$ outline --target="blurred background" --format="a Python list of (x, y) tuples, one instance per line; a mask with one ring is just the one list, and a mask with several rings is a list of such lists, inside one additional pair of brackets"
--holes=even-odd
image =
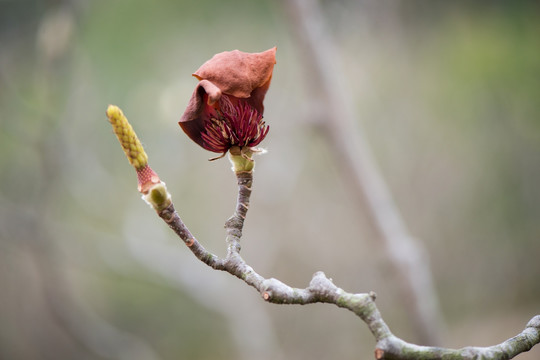
[[(281, 306), (264, 303), (257, 292), (229, 274), (212, 271), (197, 259), (138, 196), (135, 174), (124, 157), (104, 114), (108, 104), (120, 105), (144, 143), (153, 168), (167, 184), (181, 217), (207, 249), (221, 256), (225, 254), (223, 222), (233, 213), (237, 185), (227, 160), (207, 162), (212, 155), (192, 143), (177, 125), (197, 81), (190, 74), (215, 53), (235, 49), (256, 53), (277, 45), (277, 62), (264, 116), (271, 129), (263, 144), (269, 152), (257, 159), (254, 190), (244, 233), (242, 255), (264, 277), (275, 277), (294, 287), (306, 287), (315, 271), (322, 270), (339, 286), (350, 292), (375, 291), (382, 315), (394, 333), (406, 341), (419, 342), (399, 292), (400, 282), (363, 203), (357, 201), (335, 161), (333, 150), (314, 120), (320, 112), (311, 99), (310, 78), (287, 1), (208, 1), (78, 0), (66, 1), (1, 0), (0, 5), (0, 316), (0, 359), (368, 359), (373, 357), (374, 341), (365, 324), (349, 312), (330, 305)], [(364, 133), (411, 234), (426, 246), (445, 324), (440, 346), (453, 347), (494, 345), (520, 332), (540, 308), (540, 6), (535, 1), (419, 1), (341, 0), (321, 2), (322, 21), (337, 50), (335, 57), (349, 97), (353, 100), (358, 129)], [(518, 359), (540, 359), (539, 345)]]

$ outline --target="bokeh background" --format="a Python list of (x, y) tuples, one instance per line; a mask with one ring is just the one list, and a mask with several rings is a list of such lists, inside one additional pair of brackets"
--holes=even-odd
[[(189, 75), (215, 53), (234, 49), (255, 52), (278, 46), (273, 82), (266, 99), (265, 117), (272, 130), (263, 144), (269, 152), (257, 159), (254, 191), (243, 238), (243, 257), (264, 277), (275, 277), (295, 287), (306, 287), (314, 271), (323, 270), (339, 286), (351, 292), (376, 291), (381, 312), (395, 334), (409, 341), (417, 341), (401, 299), (398, 278), (362, 203), (356, 201), (325, 137), (314, 122), (318, 112), (311, 99), (310, 81), (286, 1), (200, 1), (86, 0), (60, 1), (1, 0), (0, 11), (0, 359), (368, 359), (373, 357), (374, 341), (364, 323), (348, 312), (329, 305), (281, 306), (264, 303), (256, 292), (228, 274), (212, 271), (194, 257), (142, 200), (136, 189), (136, 179), (105, 119), (105, 109), (110, 102), (122, 108), (145, 145), (152, 166), (167, 184), (180, 215), (200, 241), (217, 255), (225, 255), (223, 223), (233, 212), (237, 186), (227, 160), (207, 162), (212, 155), (189, 141), (176, 124), (197, 81)], [(419, 1), (341, 0), (321, 2), (324, 23), (337, 51), (336, 59), (354, 103), (360, 131), (364, 132), (411, 233), (423, 243), (429, 254), (445, 326), (442, 346), (494, 345), (518, 333), (540, 309), (540, 9), (536, 1)], [(540, 347), (517, 358), (540, 359)]]

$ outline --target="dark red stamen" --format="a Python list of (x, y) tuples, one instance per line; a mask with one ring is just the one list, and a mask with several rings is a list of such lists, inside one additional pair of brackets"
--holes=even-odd
[(226, 153), (232, 146), (247, 147), (254, 147), (261, 143), (268, 133), (269, 128), (262, 119), (262, 115), (249, 104), (246, 101), (240, 100), (237, 105), (233, 105), (224, 95), (220, 101), (220, 110), (216, 110), (217, 118), (211, 118), (205, 125), (205, 130), (202, 134), (203, 146), (207, 150), (218, 153)]

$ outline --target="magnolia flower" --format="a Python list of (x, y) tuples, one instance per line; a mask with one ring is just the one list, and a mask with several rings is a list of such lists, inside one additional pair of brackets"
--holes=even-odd
[(217, 54), (199, 68), (193, 75), (199, 80), (187, 107), (179, 122), (182, 129), (192, 140), (205, 149), (213, 152), (225, 154), (230, 148), (235, 147), (251, 149), (259, 144), (267, 135), (269, 128), (263, 120), (263, 103), (264, 97), (270, 85), (275, 59), (276, 47), (260, 53), (247, 53), (236, 50)]

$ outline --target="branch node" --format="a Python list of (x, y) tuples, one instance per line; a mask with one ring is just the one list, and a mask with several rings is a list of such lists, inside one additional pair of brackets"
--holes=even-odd
[(310, 295), (306, 290), (297, 289), (289, 286), (279, 280), (274, 278), (272, 278), (263, 280), (259, 288), (262, 296), (265, 301), (278, 304), (304, 304), (309, 303), (312, 297)]
[(540, 330), (540, 315), (536, 315), (527, 323), (526, 327), (529, 328), (535, 328), (538, 330)]

